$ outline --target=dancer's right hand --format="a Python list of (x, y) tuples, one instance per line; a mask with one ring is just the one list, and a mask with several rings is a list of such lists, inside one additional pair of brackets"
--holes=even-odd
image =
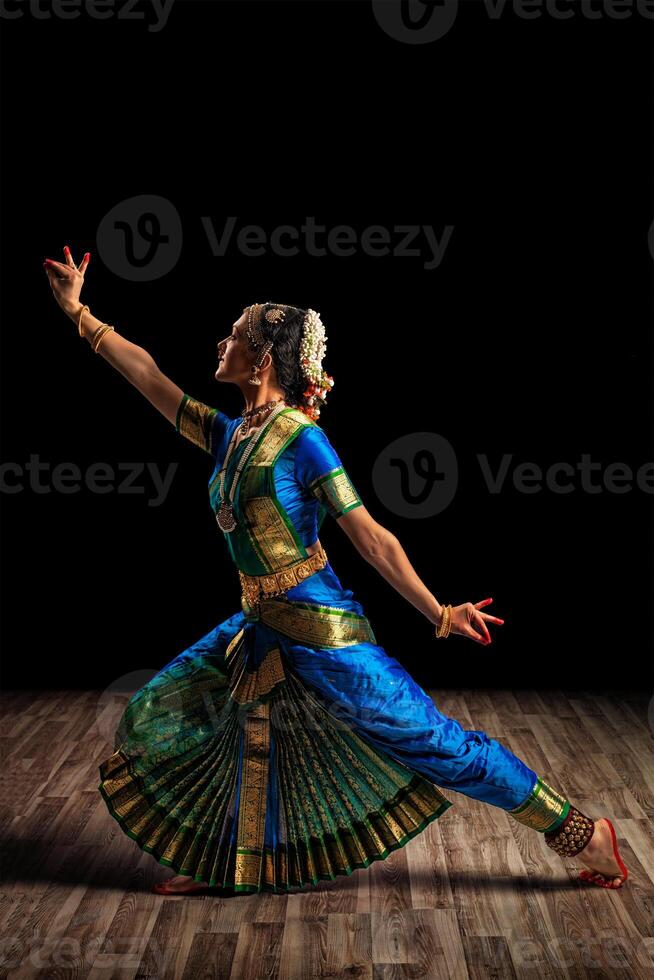
[(468, 602), (452, 607), (451, 614), (450, 634), (456, 633), (467, 637), (483, 645), (489, 645), (491, 641), (490, 634), (486, 625), (486, 620), (502, 625), (504, 620), (486, 613), (480, 612), (480, 607), (487, 605), (493, 601), (492, 597), (474, 603)]

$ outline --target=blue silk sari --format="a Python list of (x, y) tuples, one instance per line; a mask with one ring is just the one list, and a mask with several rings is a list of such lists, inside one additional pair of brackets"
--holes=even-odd
[[(398, 661), (379, 646), (362, 607), (328, 563), (282, 594), (251, 606), (244, 594), (241, 608), (162, 668), (127, 704), (116, 732), (113, 754), (100, 765), (100, 792), (124, 831), (163, 864), (203, 882), (240, 892), (285, 892), (363, 868), (405, 844), (452, 805), (441, 789), (451, 789), (505, 809), (533, 810), (530, 794), (539, 785), (536, 773), (483, 730), (465, 731), (456, 720), (444, 716)], [(237, 528), (223, 536), (237, 571), (257, 576), (274, 574), (307, 556), (327, 514), (336, 520), (363, 503), (324, 430), (297, 409), (287, 408), (238, 445), (230, 458), (224, 479), (227, 493), (242, 453), (254, 439), (233, 500)], [(241, 422), (184, 394), (177, 415), (175, 429), (214, 458), (208, 497), (215, 513), (222, 502), (219, 476), (231, 438)]]

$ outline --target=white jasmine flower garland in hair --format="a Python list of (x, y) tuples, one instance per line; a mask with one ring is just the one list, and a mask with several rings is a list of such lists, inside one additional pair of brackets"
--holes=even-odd
[(306, 314), (303, 326), (303, 333), (300, 350), (300, 358), (304, 377), (309, 383), (304, 393), (308, 405), (303, 409), (307, 415), (315, 421), (319, 416), (321, 406), (324, 406), (327, 394), (334, 384), (334, 378), (322, 369), (322, 360), (325, 354), (327, 337), (324, 326), (317, 311), (309, 309)]

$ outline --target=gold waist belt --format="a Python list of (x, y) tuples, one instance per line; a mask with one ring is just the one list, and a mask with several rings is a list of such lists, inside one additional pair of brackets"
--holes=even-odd
[(270, 575), (252, 576), (239, 571), (242, 590), (242, 608), (247, 619), (257, 619), (288, 636), (308, 645), (337, 648), (365, 642), (376, 643), (375, 635), (366, 617), (355, 612), (318, 603), (290, 601), (283, 593), (327, 564), (327, 556), (321, 544), (319, 550), (309, 557)]
[(250, 575), (238, 570), (241, 583), (242, 597), (242, 604), (245, 612), (247, 605), (254, 607), (264, 598), (282, 594), (325, 566), (328, 560), (325, 550), (320, 543), (318, 551), (311, 555), (292, 564), (277, 572), (264, 575)]

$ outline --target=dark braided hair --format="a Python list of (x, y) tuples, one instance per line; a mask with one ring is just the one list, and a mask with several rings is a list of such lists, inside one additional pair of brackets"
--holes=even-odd
[[(274, 341), (270, 351), (278, 382), (284, 393), (284, 398), (288, 405), (303, 410), (307, 408), (309, 404), (305, 395), (307, 382), (303, 375), (300, 359), (300, 351), (304, 319), (307, 311), (293, 306), (267, 303), (263, 305), (262, 315), (260, 321), (260, 330), (265, 342), (269, 340)], [(285, 320), (270, 324), (263, 315), (267, 310), (281, 306), (285, 313)]]

